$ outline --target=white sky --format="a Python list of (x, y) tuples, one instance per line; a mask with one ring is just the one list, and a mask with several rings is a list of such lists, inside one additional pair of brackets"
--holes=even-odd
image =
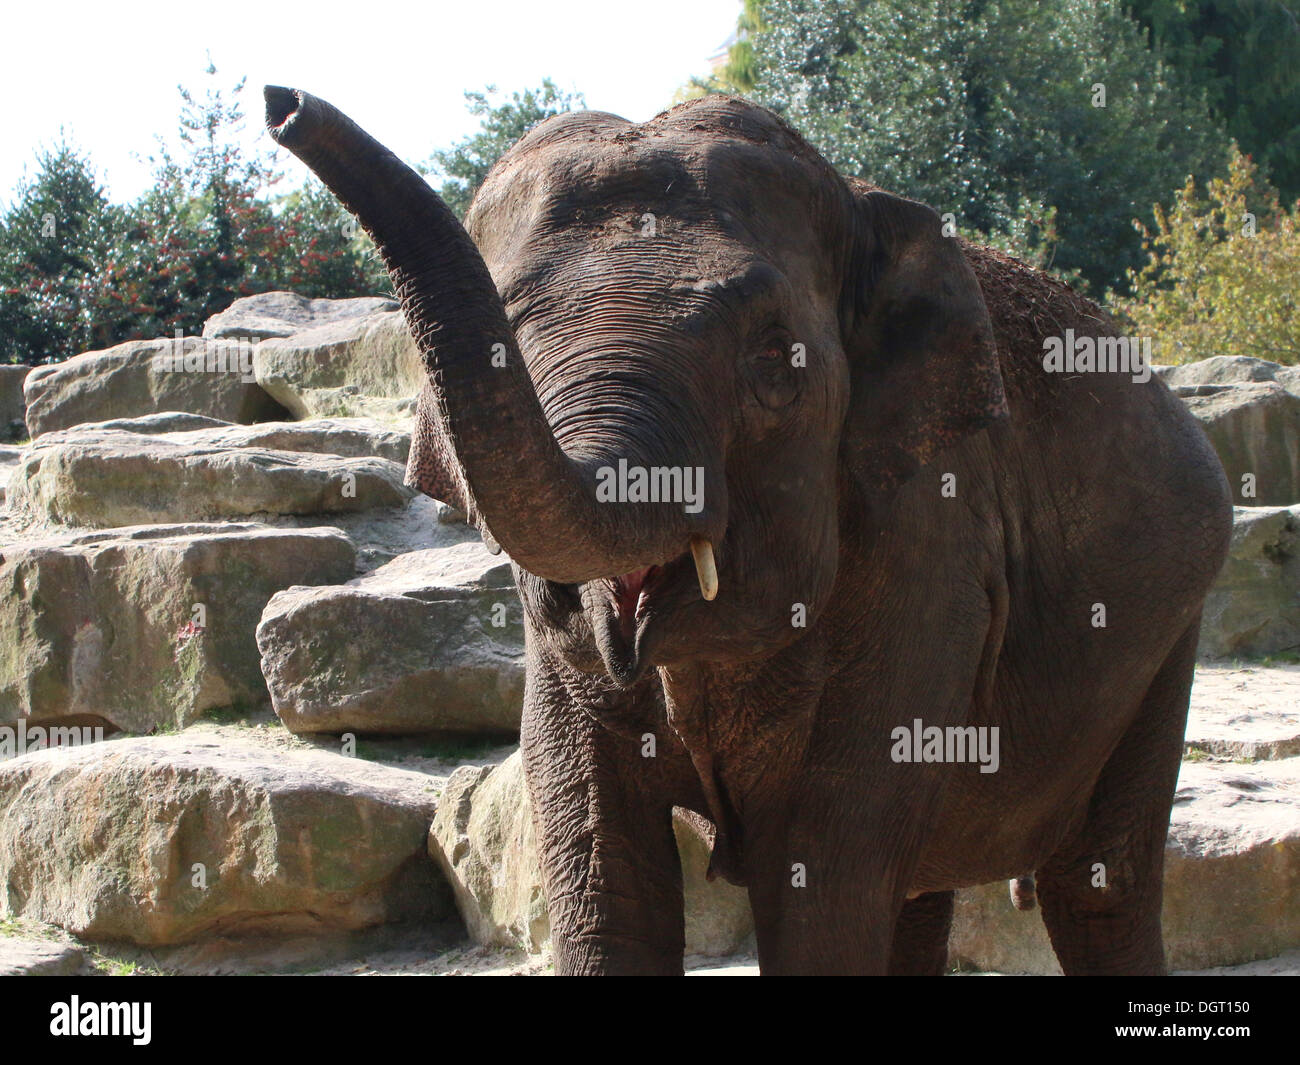
[[(209, 51), (218, 69), (217, 85), (226, 89), (245, 74), (246, 139), (263, 144), (261, 85), (268, 83), (300, 88), (329, 100), (407, 161), (417, 162), (476, 128), (476, 121), (465, 112), (463, 92), (494, 84), (503, 92), (534, 87), (549, 75), (562, 89), (583, 91), (589, 106), (641, 122), (668, 106), (675, 88), (708, 70), (708, 58), (734, 29), (741, 0), (652, 0), (651, 4), (609, 0), (427, 0), (407, 3), (247, 0), (94, 3), (8, 2), (0, 23), (5, 45), (0, 67), (3, 138), (0, 154), (0, 202), (8, 203), (25, 166), (32, 173), (35, 146), (55, 143), (61, 125), (75, 144), (89, 155), (112, 200), (131, 200), (149, 185), (148, 157), (159, 133), (173, 142), (180, 106), (177, 83), (201, 91), (210, 80), (203, 73)], [(284, 171), (295, 185), (295, 162), (284, 153)]]

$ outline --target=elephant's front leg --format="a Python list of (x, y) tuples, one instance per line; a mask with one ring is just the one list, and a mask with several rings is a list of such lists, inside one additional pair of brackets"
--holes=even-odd
[[(858, 791), (845, 779), (809, 779), (782, 818), (764, 819), (746, 851), (746, 875), (754, 917), (760, 966), (763, 975), (884, 975), (889, 972), (895, 928), (903, 905), (907, 880), (915, 864), (915, 835), (922, 827), (911, 811), (886, 809), (888, 804)], [(914, 797), (914, 786), (901, 793)]]
[[(683, 971), (684, 919), (680, 864), (672, 827), (672, 803), (664, 783), (663, 736), (657, 736), (654, 752), (635, 730), (619, 735), (597, 722), (590, 712), (575, 706), (555, 677), (530, 672), (522, 738), (525, 769), (531, 797), (548, 900), (556, 972), (563, 975), (620, 974), (680, 975)], [(626, 721), (626, 707), (610, 711)]]

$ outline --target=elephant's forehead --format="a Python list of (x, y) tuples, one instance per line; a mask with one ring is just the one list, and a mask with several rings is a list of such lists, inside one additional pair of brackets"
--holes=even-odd
[(774, 146), (692, 131), (673, 130), (631, 140), (609, 138), (581, 143), (565, 142), (537, 152), (530, 167), (520, 169), (514, 179), (531, 184), (544, 212), (558, 221), (578, 216), (631, 211), (663, 213), (682, 218), (694, 215), (710, 216), (722, 210), (742, 209), (757, 193), (769, 201), (800, 192), (825, 178), (806, 162)]
[(687, 150), (657, 139), (630, 152), (609, 144), (595, 144), (580, 152), (573, 145), (545, 154), (481, 191), (468, 227), (503, 292), (572, 270), (579, 259), (584, 280), (599, 280), (600, 273), (649, 283), (655, 274), (686, 281), (724, 279), (758, 257), (783, 262), (808, 253), (826, 227), (815, 220), (828, 195), (811, 187), (811, 175), (791, 175), (774, 149), (724, 143), (695, 144)]
[(768, 113), (746, 104), (741, 110), (739, 101), (730, 101), (731, 107), (678, 108), (639, 126), (610, 115), (586, 112), (560, 116), (538, 126), (498, 162), (479, 191), (467, 224), (481, 247), (498, 237), (517, 249), (531, 231), (556, 232), (586, 226), (625, 226), (631, 218), (639, 228), (670, 217), (677, 226), (708, 226), (728, 216), (769, 224), (800, 204), (804, 218), (818, 204), (846, 195), (842, 183), (824, 161)]

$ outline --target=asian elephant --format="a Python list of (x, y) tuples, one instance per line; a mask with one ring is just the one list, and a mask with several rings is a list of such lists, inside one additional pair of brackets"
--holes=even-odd
[(708, 95), (638, 125), (606, 113), (574, 112), (543, 121), (494, 165), (462, 227), (424, 180), (329, 104), (295, 89), (266, 89), (269, 133), (319, 175), (377, 242), (429, 371), (419, 402), (407, 480), (461, 510), (512, 559), (525, 617), (528, 668), (521, 742), (548, 892), (557, 973), (682, 973), (684, 902), (671, 811), (683, 806), (715, 827), (711, 872), (748, 888), (762, 973), (943, 973), (955, 889), (1005, 878), (1035, 876), (1041, 913), (1066, 974), (1164, 973), (1161, 916), (1163, 850), (1179, 764), (1203, 599), (1225, 556), (1233, 517), (1224, 471), (1196, 423), (1093, 303), (1018, 261), (954, 236), (934, 209), (839, 175), (779, 117), (737, 98)]

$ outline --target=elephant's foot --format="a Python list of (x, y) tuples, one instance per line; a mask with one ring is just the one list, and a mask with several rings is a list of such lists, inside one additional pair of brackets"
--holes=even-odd
[(553, 940), (554, 970), (556, 975), (684, 975), (684, 953), (679, 945), (666, 948), (625, 936), (611, 935), (590, 935), (573, 937), (555, 936)]

